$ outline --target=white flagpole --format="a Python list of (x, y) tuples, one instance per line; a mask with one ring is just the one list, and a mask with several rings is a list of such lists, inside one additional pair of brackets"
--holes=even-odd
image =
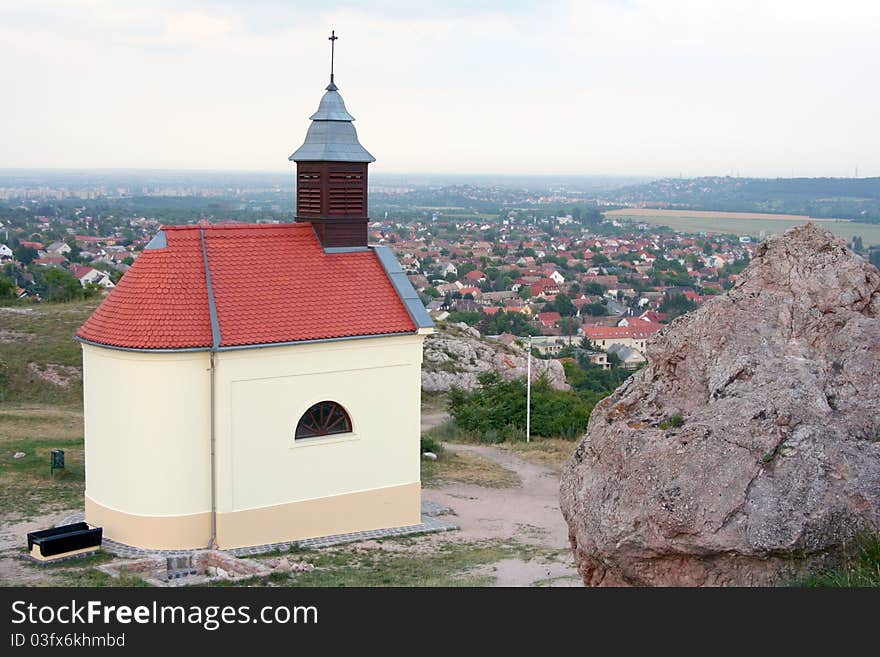
[(526, 442), (530, 443), (530, 414), (531, 380), (531, 357), (532, 343), (531, 336), (528, 336), (527, 367), (527, 401), (526, 424)]

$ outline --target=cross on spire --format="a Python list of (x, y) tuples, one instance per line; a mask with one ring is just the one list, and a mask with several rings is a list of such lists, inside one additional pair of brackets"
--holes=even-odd
[(331, 30), (331, 36), (327, 39), (331, 41), (331, 69), (330, 80), (331, 84), (334, 84), (334, 68), (335, 46), (335, 41), (339, 38), (335, 34), (335, 30)]

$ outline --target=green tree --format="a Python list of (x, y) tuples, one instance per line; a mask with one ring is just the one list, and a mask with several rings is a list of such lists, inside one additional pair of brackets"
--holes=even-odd
[(35, 275), (37, 291), (43, 299), (48, 301), (65, 302), (85, 298), (90, 295), (90, 291), (83, 288), (78, 279), (69, 272), (52, 267), (42, 269)]
[(557, 312), (558, 312), (565, 317), (570, 317), (576, 314), (577, 310), (571, 300), (567, 295), (561, 293), (556, 296), (554, 304)]
[(591, 303), (589, 304), (585, 304), (581, 309), (582, 313), (584, 312), (589, 315), (594, 316), (603, 316), (607, 314), (607, 307), (601, 303)]
[(668, 314), (670, 320), (691, 311), (696, 308), (696, 303), (688, 299), (684, 294), (674, 292), (666, 295), (659, 308), (660, 312)]
[(16, 286), (15, 281), (5, 276), (0, 276), (0, 299), (14, 299), (16, 296)]
[(28, 265), (34, 261), (38, 256), (37, 250), (31, 247), (20, 245), (14, 249), (14, 258), (24, 265)]

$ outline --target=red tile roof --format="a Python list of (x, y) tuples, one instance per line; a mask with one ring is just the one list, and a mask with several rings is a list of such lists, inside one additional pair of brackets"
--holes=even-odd
[(609, 339), (622, 338), (641, 339), (648, 338), (662, 329), (663, 325), (650, 322), (639, 321), (633, 322), (630, 326), (622, 327), (591, 326), (585, 327), (584, 332), (589, 339)]
[(144, 250), (118, 284), (76, 334), (82, 339), (112, 346), (147, 349), (209, 347), (213, 343), (200, 229), (204, 229), (206, 251), (222, 346), (239, 346), (365, 335), (414, 332), (416, 328), (374, 251), (325, 253), (308, 223), (277, 225), (231, 224), (163, 227), (168, 246)]

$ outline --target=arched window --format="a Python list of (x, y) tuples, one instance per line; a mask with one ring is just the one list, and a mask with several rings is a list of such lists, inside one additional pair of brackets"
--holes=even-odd
[(303, 415), (298, 422), (295, 433), (295, 439), (317, 437), (343, 433), (348, 433), (352, 431), (351, 419), (341, 405), (331, 401), (322, 401), (310, 407)]

